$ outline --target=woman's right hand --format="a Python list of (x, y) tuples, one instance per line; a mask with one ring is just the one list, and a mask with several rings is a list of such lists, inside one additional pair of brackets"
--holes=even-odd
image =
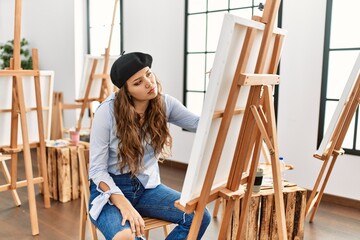
[(125, 225), (125, 221), (129, 221), (131, 227), (131, 231), (137, 235), (135, 236), (141, 236), (145, 234), (145, 223), (142, 217), (141, 216), (128, 200), (127, 200), (125, 196), (117, 194), (113, 194), (110, 198), (111, 202), (119, 209), (121, 213), (123, 218), (122, 221), (122, 225)]

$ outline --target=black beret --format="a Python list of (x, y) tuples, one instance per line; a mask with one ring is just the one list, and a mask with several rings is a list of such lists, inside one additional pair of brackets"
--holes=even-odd
[(110, 75), (113, 84), (119, 88), (120, 88), (125, 84), (128, 79), (140, 70), (146, 67), (150, 67), (151, 69), (152, 59), (151, 55), (145, 53), (137, 52), (131, 52), (133, 53), (129, 53), (121, 55), (113, 64), (111, 68)]

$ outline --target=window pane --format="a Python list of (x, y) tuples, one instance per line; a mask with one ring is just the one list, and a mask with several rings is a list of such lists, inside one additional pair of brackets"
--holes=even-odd
[[(92, 27), (94, 28), (90, 28), (90, 37), (91, 41), (90, 44), (90, 51), (92, 55), (99, 55), (104, 54), (104, 50), (107, 46), (108, 44), (109, 28), (103, 27)], [(108, 37), (103, 37), (106, 36)]]
[(249, 19), (253, 18), (252, 17), (252, 9), (250, 8), (246, 8), (246, 9), (230, 10), (230, 13), (234, 15)]
[[(89, 0), (89, 18), (90, 50), (91, 55), (100, 55), (105, 53), (105, 48), (107, 48), (109, 43), (112, 19), (114, 12), (114, 6), (115, 2), (109, 0), (103, 1), (93, 0)], [(118, 3), (116, 9), (112, 36), (110, 50), (110, 55), (119, 55), (121, 43), (120, 42), (121, 37), (120, 34), (120, 8)]]
[[(111, 25), (114, 7), (114, 1), (108, 1), (110, 0), (102, 1), (95, 0), (91, 1), (91, 0), (89, 2), (89, 14), (90, 26), (94, 26)], [(119, 22), (119, 5), (117, 5), (117, 12), (115, 22)]]
[[(254, 11), (253, 15), (256, 16), (262, 16), (263, 15), (263, 11), (262, 11), (257, 7), (253, 9)], [(277, 19), (276, 17), (276, 21), (277, 23)]]
[[(324, 125), (324, 131), (325, 133), (333, 116), (336, 108), (338, 104), (338, 101), (327, 101), (326, 104), (325, 120)], [(353, 148), (352, 141), (353, 143), (354, 133), (354, 121), (353, 119), (350, 125), (345, 138), (342, 145), (343, 148), (347, 148), (351, 149)]]
[(112, 37), (110, 49), (110, 55), (120, 55), (121, 38), (120, 25), (115, 25), (113, 28), (113, 32)]
[(228, 9), (228, 0), (208, 0), (208, 11), (219, 10), (223, 10)]
[(204, 91), (205, 85), (204, 81), (205, 79), (205, 54), (189, 54), (187, 58), (187, 89), (189, 90)]
[[(214, 60), (215, 54), (216, 53), (209, 53), (208, 55), (207, 53), (206, 59), (207, 57), (206, 64), (206, 72), (210, 72), (212, 68)], [(206, 77), (206, 89), (204, 90), (207, 90), (210, 76), (211, 73), (208, 73)]]
[(342, 146), (344, 148), (353, 149), (354, 132), (354, 125), (355, 127), (354, 123), (354, 121), (355, 123), (354, 118), (353, 118), (350, 124), (348, 129), (344, 140)]
[(360, 118), (358, 118), (357, 124), (358, 128), (357, 126), (357, 131), (356, 136), (357, 134), (357, 140), (355, 148), (356, 146), (356, 149), (360, 149), (360, 141), (358, 137), (359, 135), (360, 137), (360, 127), (359, 129), (360, 123)]
[(187, 101), (188, 109), (192, 112), (198, 115), (201, 115), (203, 104), (205, 94), (203, 93), (192, 92), (188, 92), (187, 95)]
[(252, 0), (230, 0), (230, 8), (234, 8), (247, 7), (252, 6)]
[(329, 57), (328, 83), (327, 88), (327, 98), (336, 99), (340, 99), (341, 95), (350, 75), (352, 69), (358, 55), (359, 51), (331, 51)]
[(332, 14), (331, 23), (331, 33), (330, 48), (351, 48), (360, 47), (360, 33), (359, 28), (360, 16), (359, 12), (360, 6), (360, 0), (333, 0)]
[(208, 53), (206, 57), (207, 57), (206, 66), (206, 72), (208, 72), (212, 69), (213, 65), (213, 62), (215, 57), (215, 53)]
[[(101, 55), (105, 53), (105, 48), (109, 47), (108, 46), (110, 33), (110, 28), (106, 27), (101, 27), (97, 28), (90, 28), (90, 53), (93, 55)], [(114, 26), (113, 31), (112, 39), (110, 49), (110, 55), (119, 55), (120, 53), (120, 26)]]
[[(185, 76), (186, 80), (186, 89), (184, 89), (186, 97), (186, 104), (189, 109), (195, 112), (200, 113), (201, 108), (198, 105), (203, 102), (204, 96), (208, 86), (209, 80), (209, 74), (205, 74), (212, 69), (214, 58), (224, 17), (227, 12), (250, 19), (253, 14), (253, 4), (259, 4), (259, 0), (210, 0), (206, 1), (194, 0), (188, 0), (187, 19), (187, 27), (186, 31), (187, 35), (185, 52), (187, 61), (187, 67)], [(231, 8), (244, 8), (235, 10)], [(196, 104), (198, 106), (192, 106), (192, 104)]]
[(219, 38), (220, 33), (224, 17), (224, 14), (228, 12), (216, 12), (214, 13), (210, 13), (208, 14), (208, 18), (207, 45), (207, 51), (216, 51), (217, 45)]
[(326, 110), (325, 114), (324, 129), (324, 131), (325, 133), (329, 126), (329, 124), (332, 118), (338, 103), (338, 101), (326, 101)]
[(208, 1), (204, 0), (194, 0), (196, 1), (191, 0), (187, 0), (188, 4), (188, 13), (205, 12), (206, 10), (206, 2)]
[(265, 6), (266, 0), (254, 0), (254, 5), (257, 6), (261, 3), (263, 3)]
[(197, 15), (192, 15), (188, 17), (188, 31), (187, 48), (188, 52), (203, 52), (205, 51), (205, 47), (206, 39), (205, 41), (206, 35), (206, 14), (199, 14)]

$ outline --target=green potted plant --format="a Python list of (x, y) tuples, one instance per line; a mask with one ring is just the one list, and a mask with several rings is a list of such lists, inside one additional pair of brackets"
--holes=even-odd
[[(0, 69), (4, 69), (9, 67), (10, 65), (10, 60), (13, 56), (14, 44), (14, 40), (9, 40), (4, 44), (0, 44)], [(32, 69), (32, 60), (28, 46), (29, 45), (28, 41), (24, 38), (20, 41), (20, 47), (21, 65), (22, 69)]]

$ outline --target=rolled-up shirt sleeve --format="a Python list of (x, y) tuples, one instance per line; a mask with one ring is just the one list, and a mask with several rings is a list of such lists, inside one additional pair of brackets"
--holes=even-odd
[[(111, 113), (112, 109), (108, 106), (113, 102), (105, 102), (100, 105), (95, 114), (92, 125), (90, 137), (90, 154), (89, 177), (96, 185), (98, 191), (102, 193), (91, 202), (93, 205), (90, 213), (95, 220), (100, 213), (103, 207), (107, 202), (112, 204), (109, 199), (111, 194), (123, 194), (121, 190), (118, 188), (110, 175), (108, 171), (108, 166), (110, 146), (110, 138), (113, 125), (113, 118)], [(103, 182), (108, 185), (109, 189), (108, 191), (104, 192), (99, 188), (99, 183)]]

